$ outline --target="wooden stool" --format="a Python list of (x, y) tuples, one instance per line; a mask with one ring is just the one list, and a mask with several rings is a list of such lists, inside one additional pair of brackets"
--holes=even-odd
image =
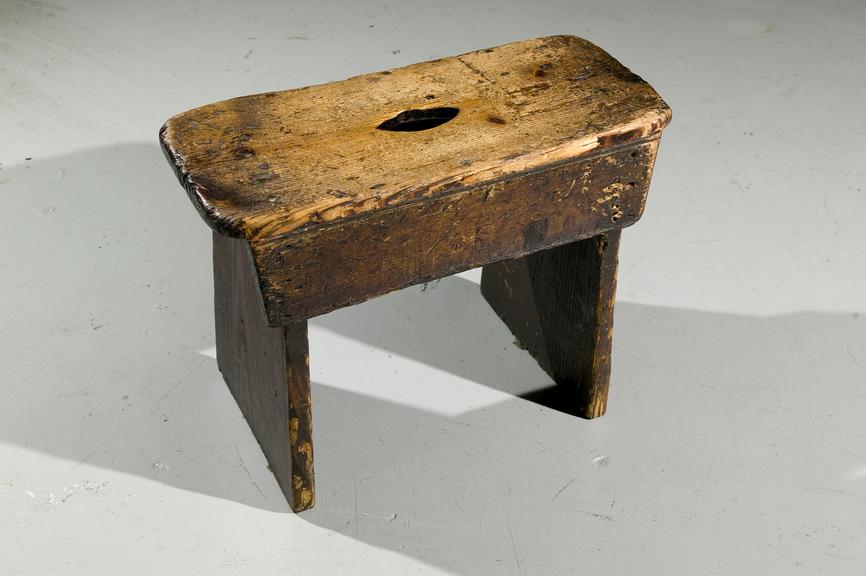
[(529, 40), (317, 86), (237, 98), (198, 108), (171, 118), (160, 130), (161, 143), (183, 187), (213, 232), (217, 352), (219, 368), (266, 456), (274, 474), (295, 512), (315, 505), (307, 319), (391, 291), (483, 265), (481, 291), (496, 312), (559, 386), (563, 409), (590, 419), (604, 413), (606, 407), (619, 232), (642, 215), (660, 134), (670, 119), (670, 109), (649, 85), (591, 42), (568, 35)]

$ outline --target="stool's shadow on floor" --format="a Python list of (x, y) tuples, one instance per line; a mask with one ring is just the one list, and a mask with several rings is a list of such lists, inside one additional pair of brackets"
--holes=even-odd
[[(482, 300), (475, 283), (453, 276), (428, 286), (408, 289), (312, 320), (315, 440), (319, 504), (301, 519), (461, 574), (516, 572), (566, 573), (578, 563), (585, 571), (610, 565), (609, 543), (646, 554), (684, 546), (689, 554), (715, 557), (720, 540), (739, 550), (781, 525), (802, 526), (821, 522), (838, 508), (866, 502), (866, 443), (859, 425), (865, 408), (866, 323), (860, 315), (804, 313), (758, 319), (619, 302), (617, 309), (609, 415), (587, 422), (517, 397), (479, 391), (479, 384), (510, 394), (529, 395), (551, 383)], [(116, 470), (266, 510), (289, 510), (208, 353), (213, 344), (210, 236), (180, 191), (155, 145), (126, 145), (1, 168), (0, 187), (6, 203), (2, 218), (0, 330), (0, 440), (90, 466)], [(856, 533), (850, 514), (842, 514), (834, 542)], [(371, 361), (374, 354), (393, 356), (393, 364)], [(713, 529), (682, 530), (682, 522)], [(377, 380), (391, 396), (378, 395)]]
[[(316, 388), (320, 491), (319, 507), (302, 516), (317, 524), (464, 574), (497, 573), (493, 567), (512, 564), (515, 572), (565, 573), (578, 562), (603, 571), (610, 560), (597, 543), (620, 542), (625, 548), (646, 552), (647, 544), (669, 550), (687, 522), (715, 528), (693, 533), (688, 540), (695, 558), (715, 558), (718, 535), (743, 545), (778, 526), (820, 524), (830, 512), (819, 509), (826, 504), (843, 515), (845, 505), (866, 505), (866, 440), (858, 430), (866, 400), (866, 323), (862, 316), (806, 313), (766, 318), (751, 318), (619, 302), (616, 315), (614, 366), (608, 416), (589, 422), (515, 398), (456, 414), (435, 414), (322, 385)], [(423, 292), (416, 288), (323, 317), (313, 324), (435, 367), (464, 379), (528, 396), (549, 382), (526, 353), (515, 348), (473, 283), (454, 276)], [(374, 320), (394, 327), (370, 338)], [(847, 533), (855, 540), (856, 528), (847, 525)]]

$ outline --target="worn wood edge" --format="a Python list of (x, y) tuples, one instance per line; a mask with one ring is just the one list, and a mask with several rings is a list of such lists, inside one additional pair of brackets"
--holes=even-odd
[(593, 345), (594, 354), (589, 385), (583, 390), (579, 390), (579, 402), (577, 408), (580, 416), (587, 419), (594, 419), (605, 414), (607, 406), (612, 364), (612, 345), (614, 313), (619, 263), (619, 251), (621, 239), (621, 230), (607, 232), (596, 240), (599, 274), (599, 282), (598, 291), (600, 296), (597, 300), (595, 309)]
[[(512, 177), (602, 155), (627, 147), (658, 139), (670, 118), (670, 110), (663, 119), (647, 113), (653, 119), (650, 123), (633, 122), (616, 131), (611, 131), (578, 140), (570, 141), (557, 147), (523, 155), (503, 166), (501, 160), (478, 164), (482, 168), (425, 186), (426, 192), (422, 195), (369, 212), (354, 213), (355, 204), (349, 199), (335, 199), (331, 204), (312, 206), (280, 223), (275, 223), (271, 217), (253, 225), (248, 221), (223, 215), (217, 208), (206, 199), (206, 189), (203, 184), (196, 182), (186, 170), (182, 156), (174, 149), (166, 135), (169, 130), (165, 124), (159, 133), (163, 150), (178, 179), (201, 216), (212, 229), (225, 235), (252, 241), (285, 237), (315, 227), (340, 224), (352, 219), (462, 192), (475, 186), (491, 184)], [(311, 223), (309, 217), (315, 213), (318, 217), (316, 223)], [(612, 143), (601, 147), (604, 142)]]
[[(555, 164), (585, 158), (594, 151), (600, 150), (604, 153), (612, 151), (612, 143), (636, 144), (660, 135), (664, 120), (649, 112), (639, 119), (623, 126), (619, 129), (564, 143), (558, 146), (510, 158), (506, 164), (502, 159), (474, 163), (471, 170), (436, 182), (423, 184), (415, 188), (415, 192), (404, 190), (403, 194), (413, 197), (373, 211), (362, 213), (365, 215), (389, 208), (403, 206), (410, 202), (424, 201), (432, 198), (459, 192), (480, 184), (487, 184), (512, 176), (540, 169), (546, 169)], [(322, 203), (294, 213), (292, 218), (278, 221), (271, 216), (257, 218), (253, 217), (237, 223), (240, 233), (250, 240), (266, 239), (284, 236), (311, 226), (319, 226), (323, 223), (338, 223), (357, 215), (356, 208), (365, 203), (381, 204), (382, 199), (374, 197), (357, 203), (350, 199), (335, 198), (326, 204)], [(315, 216), (315, 222), (311, 223), (311, 216)]]
[(159, 129), (159, 142), (164, 155), (181, 185), (186, 192), (190, 200), (202, 218), (212, 230), (226, 236), (237, 238), (244, 238), (244, 236), (231, 221), (223, 216), (218, 209), (208, 202), (204, 195), (204, 188), (199, 184), (194, 182), (187, 171), (182, 157), (170, 143), (167, 135), (171, 118)]
[[(596, 149), (583, 155), (575, 157), (569, 157), (517, 172), (504, 173), (490, 179), (445, 189), (435, 194), (409, 200), (384, 207), (376, 211), (350, 215), (340, 219), (321, 222), (304, 226), (279, 235), (272, 236), (247, 238), (243, 235), (239, 236), (253, 242), (283, 240), (301, 234), (313, 228), (318, 229), (324, 229), (336, 226), (341, 226), (358, 219), (380, 216), (387, 213), (420, 203), (436, 201), (474, 189), (501, 183), (517, 178), (560, 168), (601, 157), (634, 147), (653, 142), (660, 142), (661, 133), (657, 133), (652, 136), (625, 142), (601, 149)], [(637, 219), (630, 221), (624, 221), (615, 228), (623, 228), (632, 225)], [(647, 177), (647, 181), (651, 178), (655, 157), (654, 153)]]
[[(407, 203), (423, 201), (445, 194), (459, 193), (477, 184), (488, 183), (539, 168), (548, 168), (551, 164), (586, 158), (600, 150), (604, 153), (615, 151), (621, 145), (633, 145), (659, 137), (672, 118), (671, 110), (654, 88), (611, 56), (623, 69), (619, 71), (611, 71), (612, 75), (627, 73), (637, 78), (656, 94), (659, 106), (646, 112), (632, 121), (615, 129), (564, 142), (556, 146), (528, 152), (518, 156), (475, 163), (467, 171), (439, 181), (421, 184), (416, 188), (421, 191), (410, 199), (391, 204), (375, 211), (403, 206)], [(226, 216), (206, 198), (208, 191), (206, 183), (196, 181), (187, 170), (183, 155), (173, 144), (176, 140), (173, 130), (174, 120), (201, 108), (273, 93), (269, 91), (257, 94), (241, 96), (210, 104), (171, 116), (160, 129), (159, 138), (162, 149), (176, 176), (201, 216), (211, 228), (225, 235), (250, 240), (270, 239), (285, 236), (327, 223), (341, 223), (350, 218), (372, 213), (356, 214), (354, 210), (365, 203), (376, 202), (377, 198), (347, 199), (334, 198), (330, 203), (312, 206), (303, 211), (296, 211), (291, 219), (277, 219), (272, 216), (246, 219)], [(585, 42), (590, 41), (571, 35), (554, 35), (538, 39), (570, 38)], [(321, 83), (317, 86), (347, 81), (372, 74), (364, 73), (338, 81)], [(475, 50), (449, 57), (458, 59), (480, 50)], [(440, 58), (408, 65), (415, 66), (444, 59)], [(317, 215), (316, 222), (310, 222), (310, 216)], [(308, 86), (289, 90), (303, 90), (313, 86)]]
[(289, 403), (288, 409), (289, 451), (291, 482), (291, 498), (290, 505), (295, 513), (312, 508), (315, 504), (315, 488), (313, 442), (312, 397), (310, 382), (308, 327), (306, 319), (283, 326), (283, 333), (286, 350), (286, 379)]
[[(640, 195), (639, 209), (630, 217), (622, 218), (615, 222), (589, 229), (578, 235), (551, 241), (540, 247), (513, 251), (507, 256), (488, 259), (479, 259), (470, 264), (462, 264), (441, 268), (436, 274), (415, 278), (408, 278), (404, 281), (381, 290), (376, 290), (344, 300), (334, 301), (298, 316), (285, 316), (279, 298), (275, 298), (271, 281), (270, 267), (265, 263), (263, 253), (281, 249), (273, 245), (301, 240), (294, 235), (256, 241), (249, 241), (267, 315), (272, 326), (282, 325), (300, 318), (312, 318), (347, 306), (359, 304), (390, 292), (508, 259), (521, 258), (535, 252), (565, 245), (575, 241), (588, 239), (608, 231), (619, 230), (629, 227), (641, 218), (645, 210), (648, 190), (657, 155), (659, 138), (643, 142), (652, 148), (648, 162), (645, 166), (646, 174), (644, 178), (646, 192)], [(582, 158), (559, 164), (558, 168), (567, 168), (572, 165), (580, 164), (608, 156), (608, 151), (593, 157)], [(379, 219), (399, 209), (378, 211), (375, 215), (365, 215), (353, 220)], [(341, 222), (323, 229), (316, 230), (315, 233), (326, 231), (330, 228), (338, 228), (355, 222)], [(469, 193), (497, 184), (485, 183), (464, 192)], [(630, 150), (632, 146), (623, 146), (620, 152)], [(448, 195), (441, 197), (447, 202)]]

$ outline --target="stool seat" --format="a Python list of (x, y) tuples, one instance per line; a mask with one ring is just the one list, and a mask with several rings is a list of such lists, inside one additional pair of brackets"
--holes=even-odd
[(670, 119), (669, 109), (653, 89), (600, 48), (575, 36), (557, 36), (525, 41), (312, 87), (241, 97), (198, 108), (171, 118), (161, 132), (162, 144), (191, 198), (207, 222), (221, 233), (250, 240), (269, 238), (458, 190), (507, 175), (658, 135)]
[(279, 484), (295, 512), (315, 504), (307, 319), (407, 286), (482, 266), (481, 294), (555, 383), (554, 404), (561, 410), (591, 419), (606, 410), (617, 260), (621, 229), (636, 222), (643, 213), (661, 132), (670, 120), (670, 109), (648, 84), (592, 43), (569, 35), (524, 41), (317, 86), (236, 98), (198, 108), (169, 119), (159, 132), (162, 146), (184, 189), (213, 232), (217, 365), (260, 445)]

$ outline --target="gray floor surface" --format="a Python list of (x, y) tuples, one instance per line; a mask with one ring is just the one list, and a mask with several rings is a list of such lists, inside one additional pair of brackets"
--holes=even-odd
[[(1, 1), (0, 10), (0, 574), (436, 574), (469, 575), (680, 574), (866, 574), (866, 112), (866, 4), (860, 1), (452, 2), (38, 2)], [(227, 97), (317, 83), (526, 38), (561, 33), (581, 35), (601, 45), (656, 87), (675, 112), (663, 138), (645, 218), (623, 234), (609, 415), (593, 422), (576, 419), (521, 398), (550, 383), (478, 295), (478, 270), (396, 293), (312, 320), (311, 341), (319, 506), (301, 515), (291, 514), (220, 375), (214, 359), (209, 233), (178, 186), (157, 145), (157, 129), (172, 114)]]

